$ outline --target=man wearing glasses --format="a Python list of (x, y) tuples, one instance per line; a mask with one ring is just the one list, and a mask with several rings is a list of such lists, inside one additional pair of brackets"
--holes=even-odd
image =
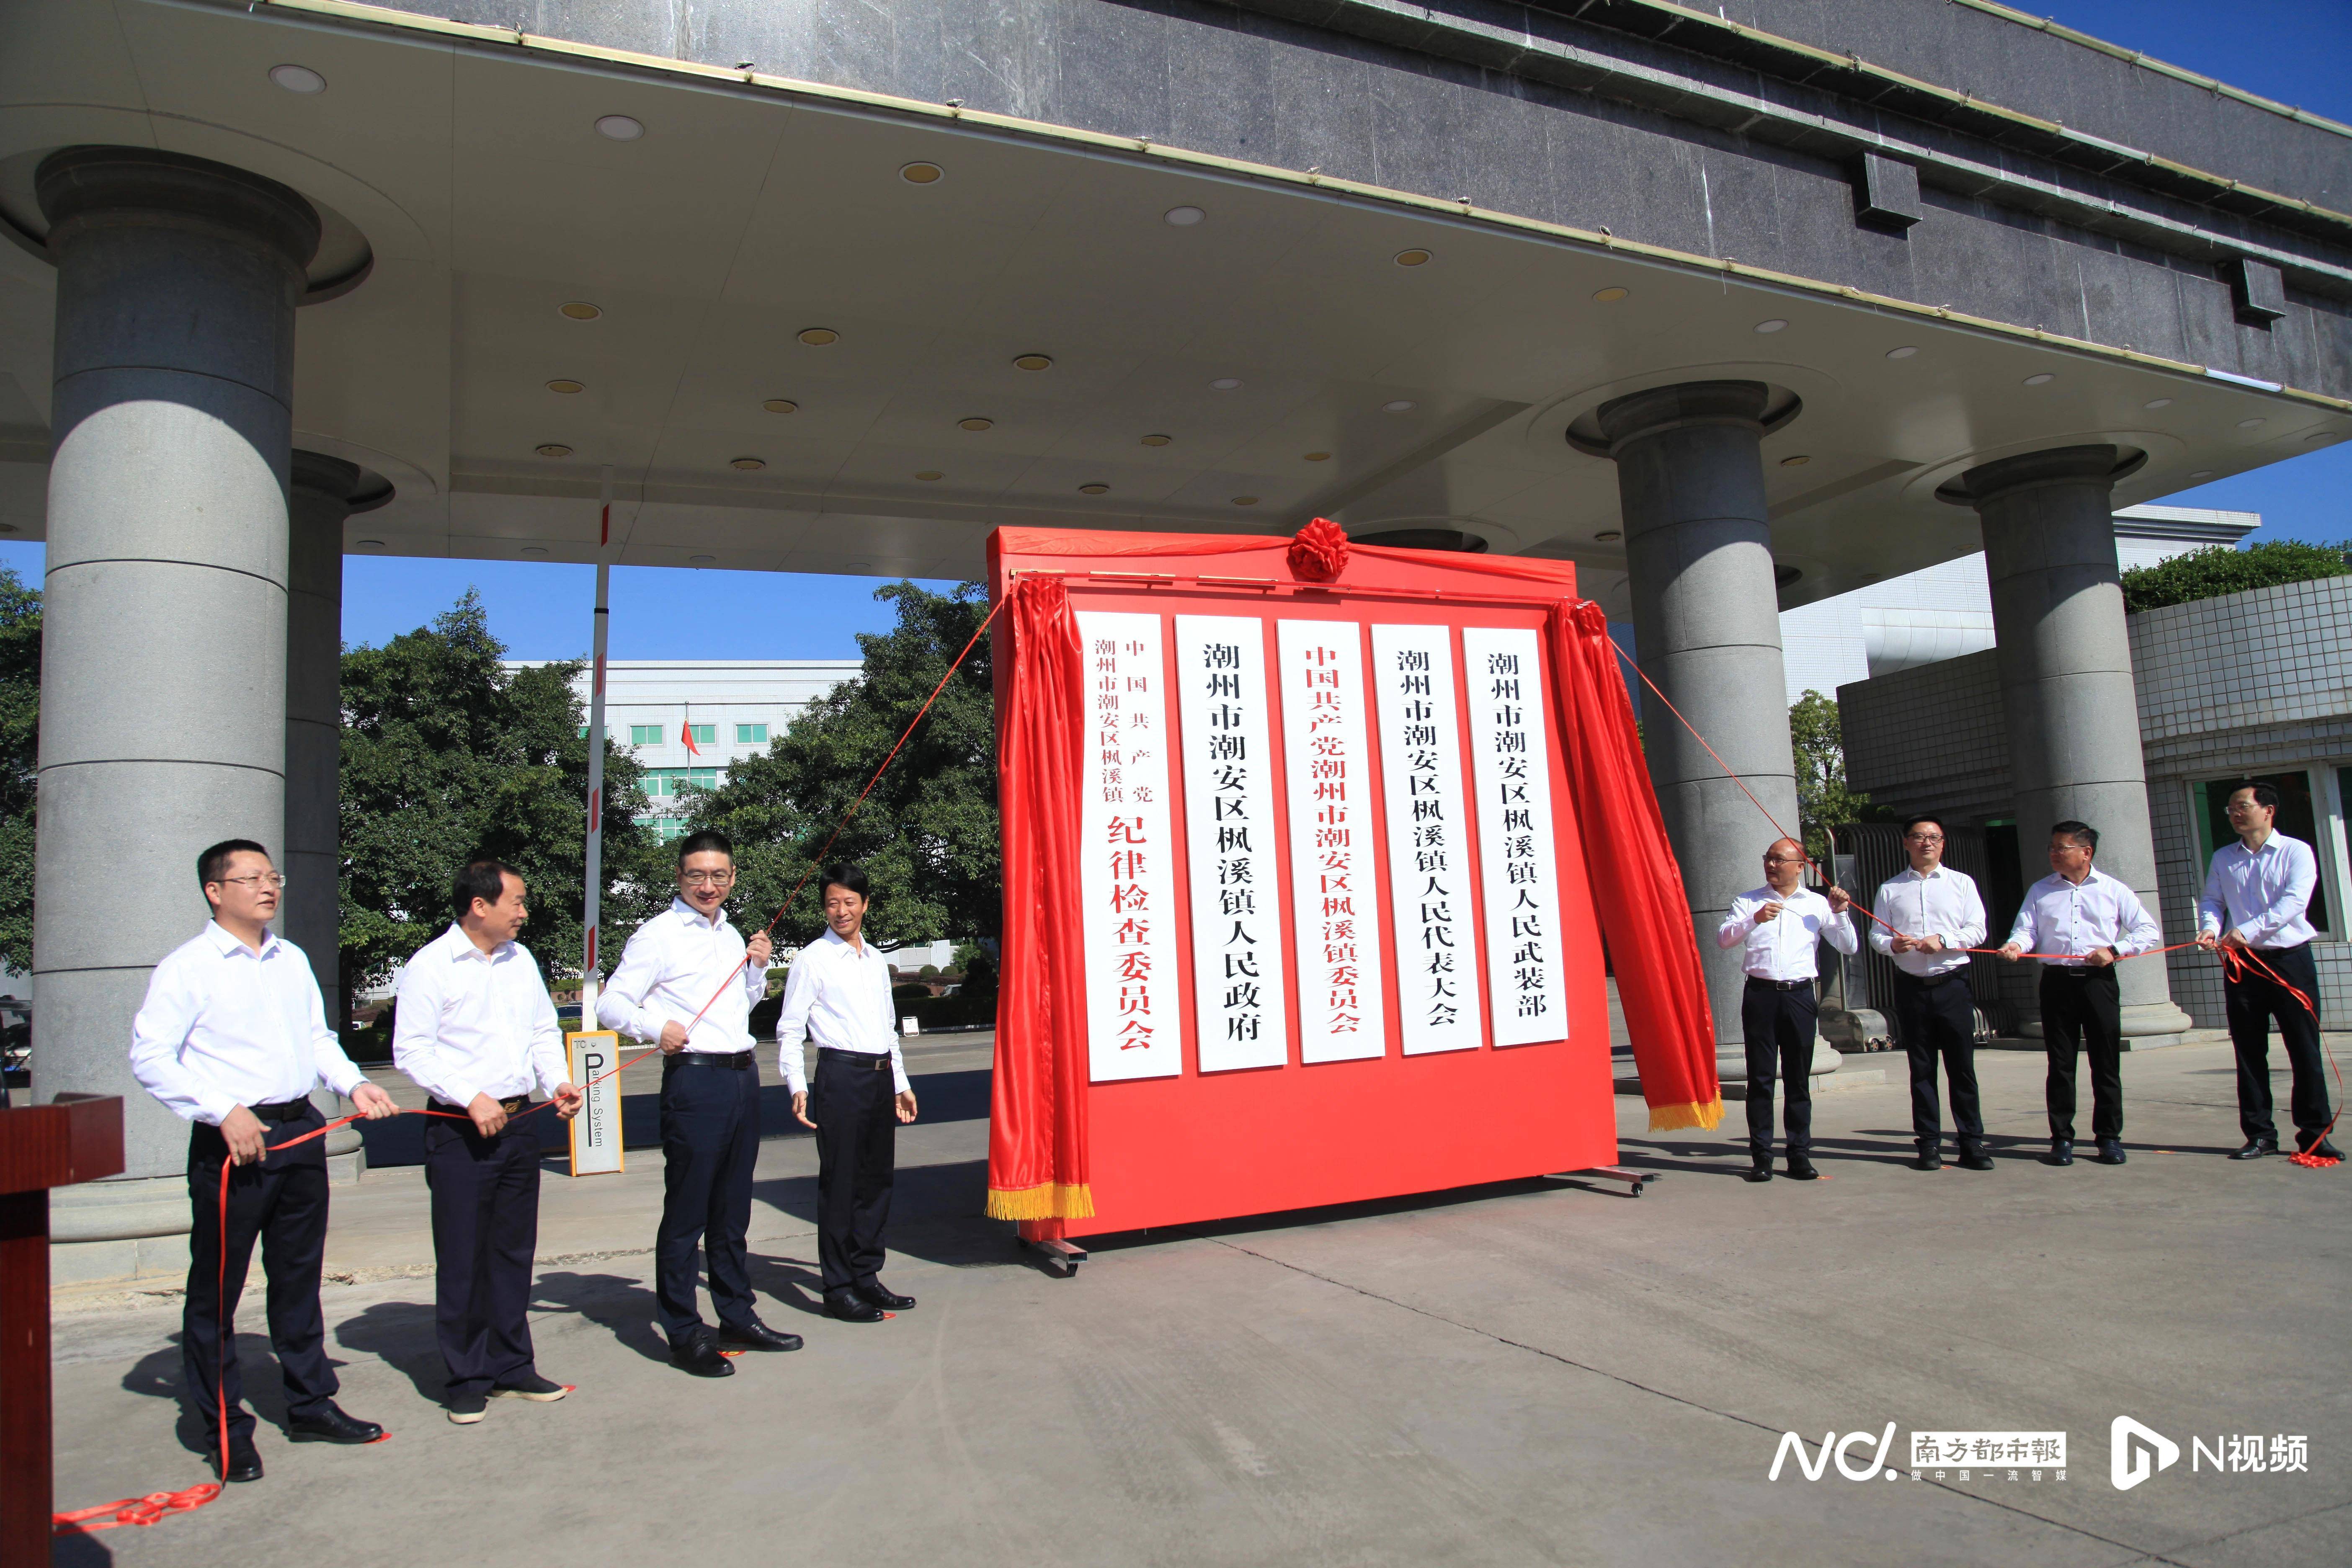
[[(721, 1348), (790, 1351), (801, 1348), (801, 1337), (771, 1330), (759, 1320), (746, 1267), (746, 1240), (760, 1131), (760, 1085), (748, 1024), (751, 1006), (764, 994), (772, 943), (764, 931), (746, 942), (722, 912), (736, 879), (730, 841), (720, 832), (705, 830), (678, 840), (677, 898), (634, 934), (596, 1009), (602, 1025), (658, 1047), (664, 1055), (660, 1115), (666, 1165), (665, 1202), (656, 1248), (657, 1308), (677, 1365), (696, 1376), (726, 1376), (734, 1371)], [(701, 1246), (719, 1324), (715, 1336), (698, 1310), (695, 1252)]]
[[(2237, 1085), (2245, 1144), (2230, 1157), (2242, 1161), (2274, 1154), (2278, 1149), (2268, 1062), (2268, 1034), (2275, 1018), (2292, 1069), (2291, 1109), (2300, 1151), (2328, 1158), (2342, 1157), (2326, 1136), (2332, 1116), (2319, 1047), (2319, 984), (2308, 944), (2315, 933), (2307, 912), (2317, 881), (2316, 859), (2309, 844), (2273, 831), (2280, 795), (2267, 782), (2242, 785), (2231, 794), (2225, 810), (2240, 839), (2213, 854), (2200, 906), (2200, 946), (2248, 950), (2278, 976), (2278, 982), (2250, 964), (2224, 982), (2226, 1015), (2237, 1061)], [(2291, 984), (2311, 1000), (2311, 1010), (2286, 991)]]
[[(157, 964), (134, 1022), (129, 1065), (140, 1084), (192, 1126), (187, 1170), (194, 1213), (183, 1322), (183, 1386), (210, 1445), (219, 1443), (222, 1401), (226, 1401), (226, 1450), (207, 1453), (213, 1471), (225, 1481), (256, 1481), (264, 1472), (254, 1441), (256, 1419), (242, 1405), (238, 1357), (221, 1344), (220, 1325), (233, 1320), (257, 1237), (266, 1248), (268, 1322), (286, 1387), (288, 1436), (294, 1442), (373, 1443), (383, 1429), (344, 1414), (333, 1400), (340, 1383), (326, 1354), (320, 1289), (330, 1189), (322, 1138), (281, 1148), (325, 1121), (307, 1096), (321, 1080), (373, 1120), (394, 1115), (395, 1104), (350, 1061), (325, 1020), (322, 999), (307, 956), (269, 931), (284, 884), (260, 844), (234, 838), (203, 851), (196, 869), (213, 917), (202, 932)], [(232, 1166), (223, 1218), (221, 1177), (224, 1161)]]
[(1911, 866), (1880, 887), (1877, 913), (1885, 924), (1873, 926), (1871, 944), (1895, 963), (1897, 1028), (1908, 1059), (1918, 1170), (1941, 1170), (1941, 1110), (1937, 1071), (1939, 1056), (1948, 1082), (1961, 1169), (1988, 1172), (1993, 1163), (1985, 1152), (1974, 1064), (1974, 1005), (1966, 975), (1969, 948), (1979, 946), (1987, 936), (1988, 916), (1973, 879), (1941, 864), (1947, 832), (1938, 818), (1924, 815), (1906, 822), (1903, 839)]
[(1742, 1020), (1747, 1057), (1747, 1111), (1752, 1167), (1745, 1179), (1759, 1183), (1772, 1179), (1773, 1087), (1776, 1069), (1783, 1081), (1788, 1146), (1787, 1174), (1791, 1179), (1809, 1181), (1819, 1177), (1810, 1160), (1810, 1069), (1817, 1027), (1817, 947), (1824, 936), (1841, 952), (1853, 954), (1860, 945), (1848, 915), (1849, 895), (1833, 885), (1821, 894), (1801, 886), (1807, 858), (1801, 843), (1786, 837), (1769, 846), (1764, 855), (1767, 885), (1735, 898), (1718, 931), (1718, 947), (1744, 944)]

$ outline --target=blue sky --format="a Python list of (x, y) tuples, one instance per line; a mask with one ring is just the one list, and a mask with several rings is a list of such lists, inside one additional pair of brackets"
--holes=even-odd
[[(2037, 0), (2028, 8), (2074, 28), (2314, 112), (2352, 122), (2352, 0), (2263, 0), (2250, 6), (2207, 0)], [(855, 634), (888, 626), (888, 609), (870, 598), (877, 580), (622, 567), (613, 576), (613, 657), (626, 658), (857, 658)], [(581, 565), (355, 557), (345, 560), (345, 640), (375, 644), (426, 623), (473, 585), (481, 591), (494, 633), (520, 658), (568, 658), (586, 652), (593, 572)], [(2352, 443), (2347, 443), (2163, 499), (2170, 504), (2260, 511), (2266, 521), (2258, 539), (2352, 540)], [(43, 571), (40, 544), (0, 542), (0, 563), (37, 583)]]

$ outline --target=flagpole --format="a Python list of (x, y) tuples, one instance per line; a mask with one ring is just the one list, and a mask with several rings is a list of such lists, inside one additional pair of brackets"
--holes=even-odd
[(594, 1030), (599, 971), (606, 682), (609, 621), (609, 542), (614, 469), (606, 464), (601, 474), (600, 536), (596, 559), (593, 623), (593, 667), (588, 742), (587, 827), (584, 863), (583, 941), (582, 969), (582, 1030)]

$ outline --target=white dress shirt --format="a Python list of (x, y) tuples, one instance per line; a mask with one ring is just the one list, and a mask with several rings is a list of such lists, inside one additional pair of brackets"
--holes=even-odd
[(442, 1102), (466, 1109), (478, 1092), (501, 1101), (530, 1093), (535, 1078), (541, 1089), (551, 1096), (569, 1073), (555, 1008), (538, 968), (526, 948), (509, 941), (485, 954), (457, 923), (410, 958), (400, 979), (393, 1047), (395, 1067)]
[(1874, 950), (1888, 955), (1897, 967), (1917, 978), (1936, 978), (1965, 968), (1969, 955), (1956, 950), (1981, 945), (1987, 934), (1988, 918), (1977, 887), (1969, 876), (1941, 865), (1924, 877), (1910, 868), (1881, 885), (1875, 913), (1896, 931), (1912, 937), (1940, 936), (1945, 951), (1894, 953), (1888, 926), (1874, 923), (1869, 938)]
[[(766, 994), (767, 973), (743, 963), (747, 943), (720, 910), (708, 920), (678, 898), (667, 910), (643, 924), (627, 942), (621, 963), (598, 998), (597, 1018), (605, 1026), (648, 1044), (657, 1043), (667, 1022), (688, 1025), (708, 1003), (708, 1011), (691, 1026), (685, 1051), (734, 1054), (753, 1048), (747, 1023), (751, 1005)], [(732, 984), (729, 975), (743, 965)]]
[(2084, 956), (2102, 947), (2111, 949), (2118, 959), (2149, 952), (2162, 945), (2161, 930), (2128, 885), (2093, 868), (2079, 885), (2054, 873), (2037, 881), (2028, 889), (2008, 941), (2030, 952), (2063, 956), (2044, 962), (2063, 967), (2084, 967)]
[[(1818, 978), (1817, 944), (1824, 935), (1837, 951), (1852, 955), (1860, 945), (1848, 915), (1832, 911), (1825, 896), (1802, 886), (1785, 895), (1767, 886), (1736, 896), (1717, 932), (1718, 946), (1727, 949), (1744, 942), (1743, 969), (1748, 976), (1773, 981), (1790, 981)], [(1767, 903), (1780, 901), (1782, 910), (1772, 921), (1759, 921), (1757, 914)]]
[(793, 1094), (806, 1091), (803, 1041), (812, 1038), (820, 1047), (890, 1058), (896, 1093), (906, 1093), (909, 1088), (896, 1026), (890, 965), (880, 951), (863, 938), (856, 947), (830, 930), (803, 950), (791, 964), (778, 1025), (780, 1066)]
[(2213, 855), (2200, 905), (2200, 931), (2220, 936), (2226, 925), (2256, 949), (2294, 948), (2311, 940), (2315, 932), (2306, 915), (2317, 881), (2317, 863), (2310, 845), (2273, 831), (2259, 851), (2247, 851), (2242, 840), (2224, 847)]
[(184, 1120), (219, 1125), (238, 1105), (280, 1104), (305, 1098), (320, 1080), (346, 1098), (366, 1079), (326, 1025), (321, 994), (306, 955), (291, 943), (266, 931), (258, 952), (215, 922), (207, 921), (202, 932), (167, 955), (154, 969), (134, 1024), (129, 1061), (134, 1077), (156, 1099)]

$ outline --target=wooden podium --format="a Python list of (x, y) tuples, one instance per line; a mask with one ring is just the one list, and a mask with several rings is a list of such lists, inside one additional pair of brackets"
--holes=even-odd
[(121, 1097), (67, 1094), (44, 1106), (0, 1110), (0, 1563), (48, 1563), (54, 1500), (47, 1190), (120, 1173), (125, 1165)]

